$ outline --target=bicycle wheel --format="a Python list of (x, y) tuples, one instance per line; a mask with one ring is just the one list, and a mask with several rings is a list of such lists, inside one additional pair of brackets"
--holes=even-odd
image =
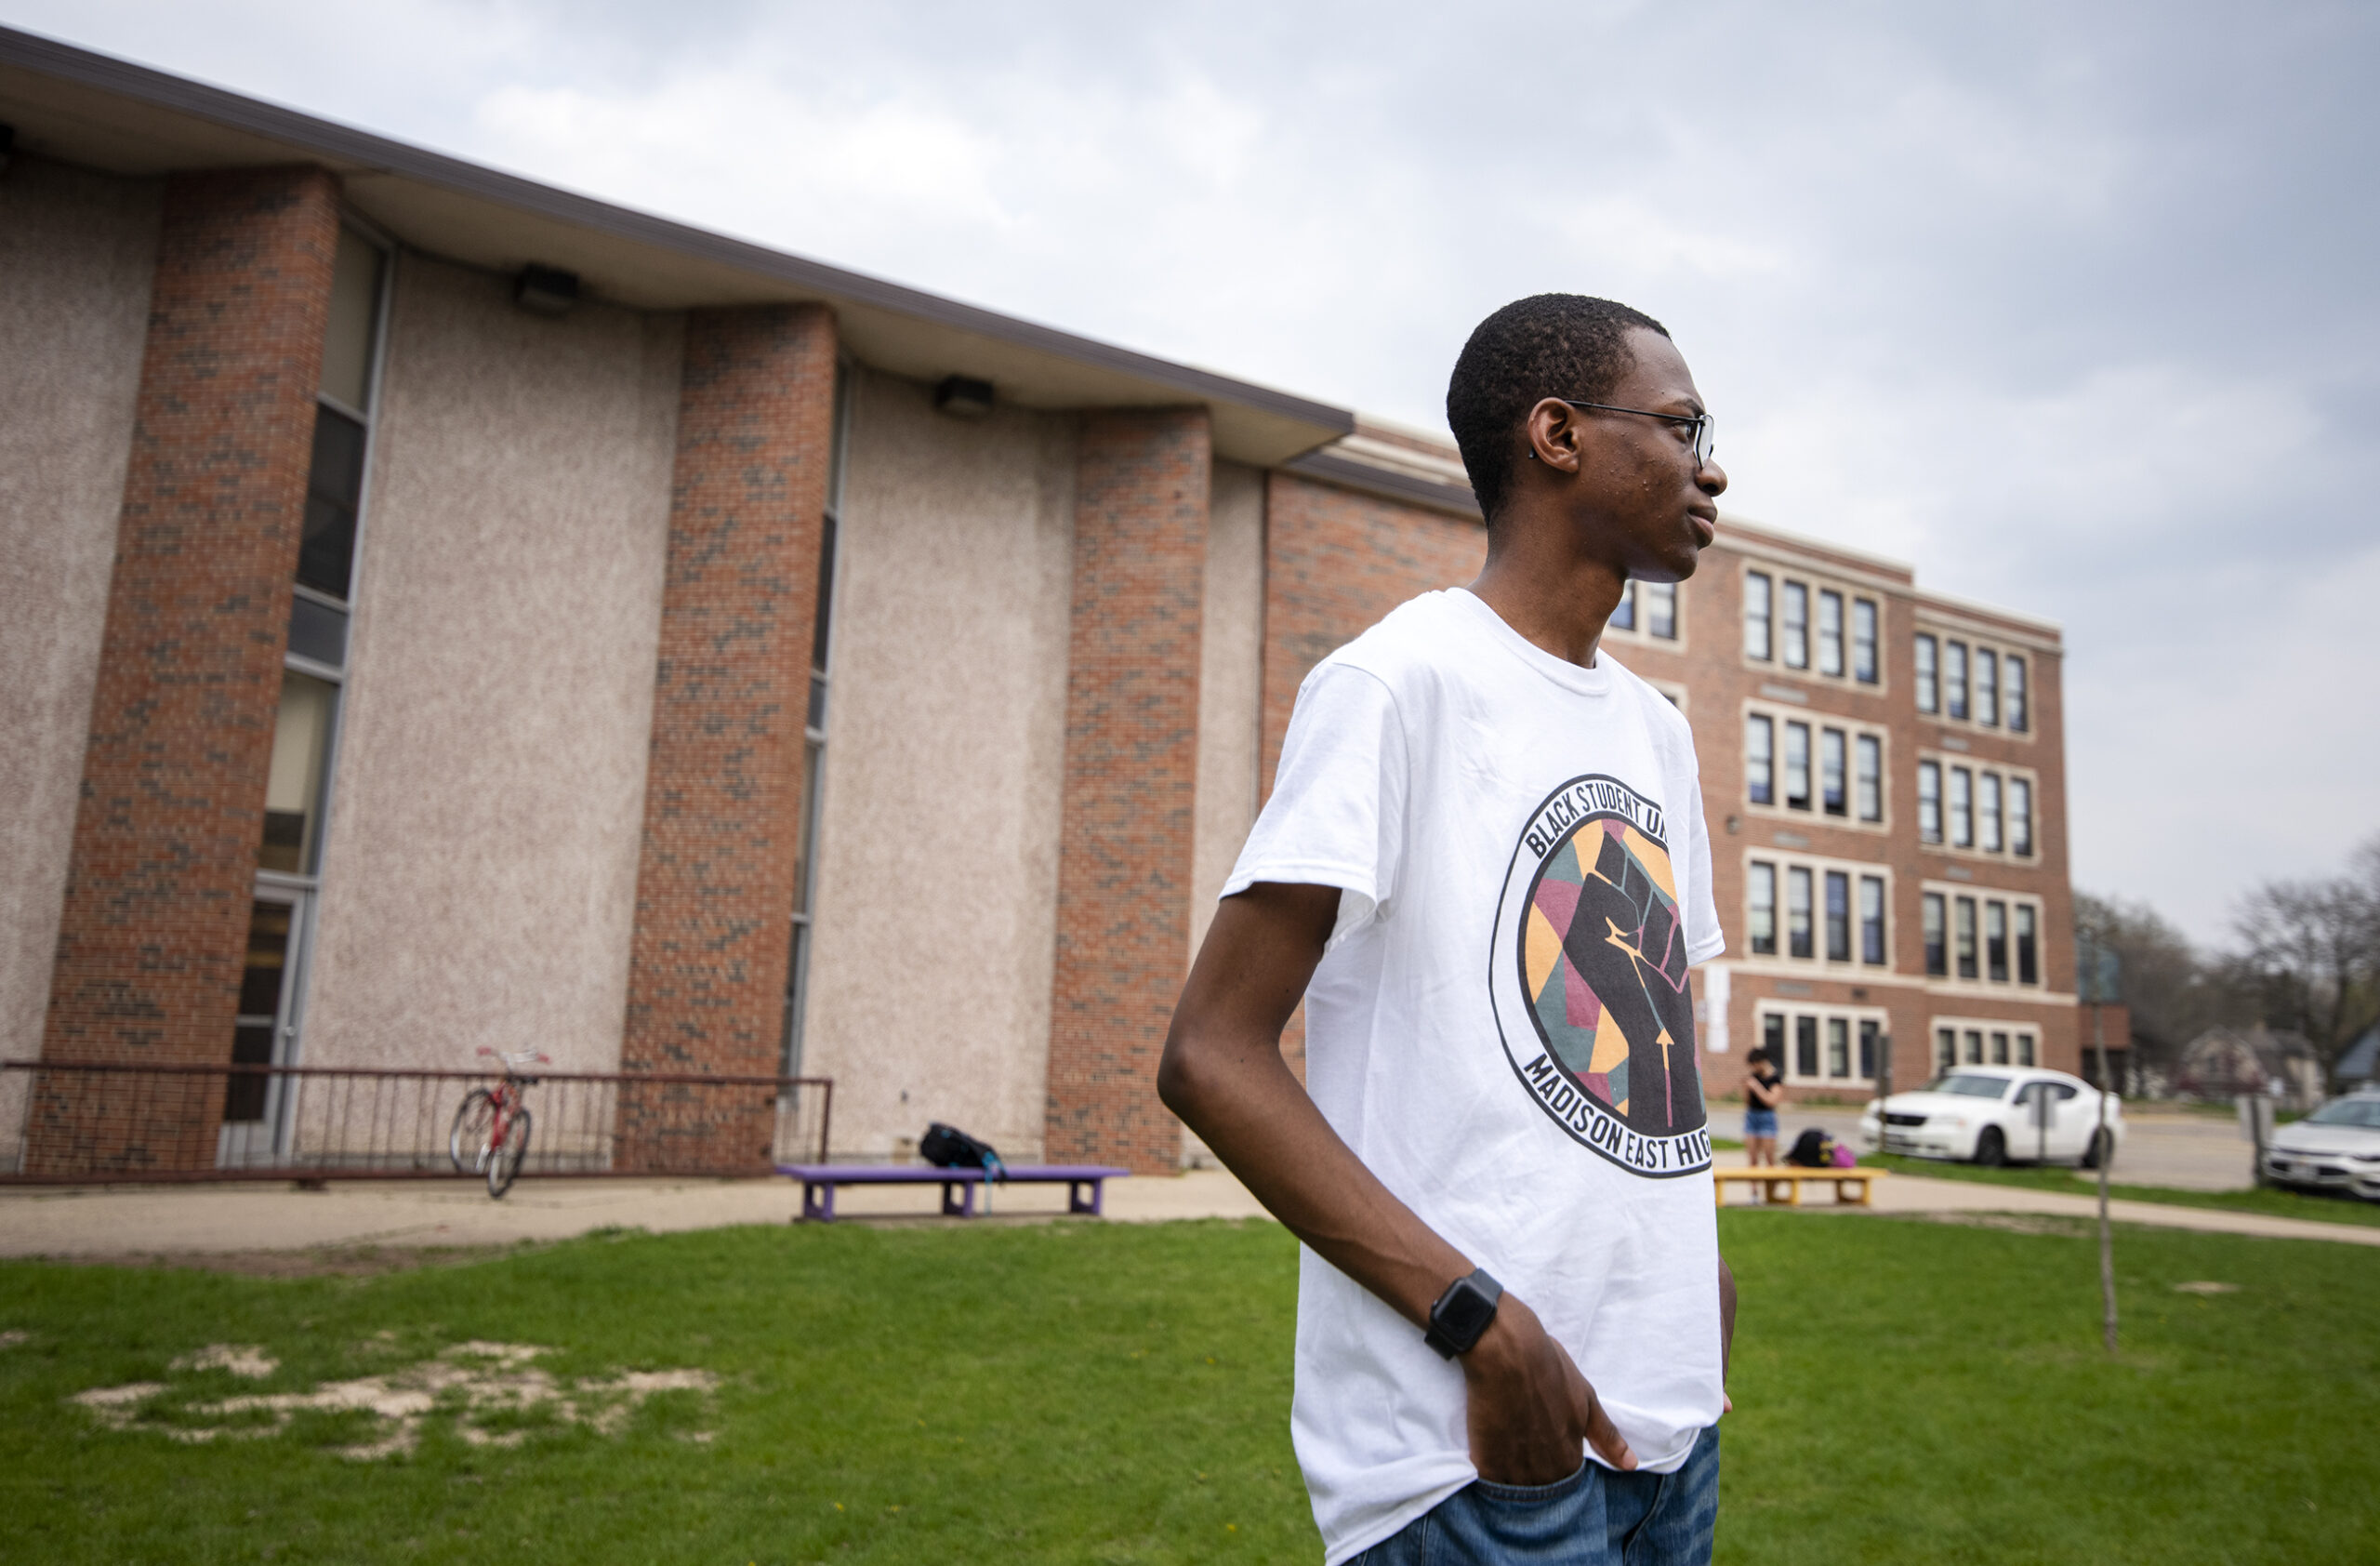
[(485, 1164), (489, 1132), (494, 1117), (494, 1103), (487, 1089), (474, 1089), (466, 1095), (454, 1119), (449, 1138), (450, 1158), (456, 1172), (466, 1174), (478, 1172)]
[(502, 1198), (514, 1182), (524, 1161), (531, 1136), (532, 1114), (524, 1108), (518, 1110), (508, 1125), (503, 1144), (492, 1149), (486, 1171), (487, 1186), (492, 1198)]

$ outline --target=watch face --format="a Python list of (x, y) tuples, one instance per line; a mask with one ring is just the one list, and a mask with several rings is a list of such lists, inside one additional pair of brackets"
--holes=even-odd
[(1492, 1319), (1496, 1303), (1466, 1278), (1458, 1286), (1447, 1303), (1444, 1317), (1446, 1335), (1466, 1347), (1474, 1342)]

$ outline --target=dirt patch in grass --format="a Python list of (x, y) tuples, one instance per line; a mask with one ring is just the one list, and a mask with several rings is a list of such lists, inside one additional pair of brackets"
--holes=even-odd
[(549, 1248), (544, 1244), (522, 1242), (500, 1245), (442, 1247), (377, 1246), (329, 1247), (293, 1251), (265, 1250), (101, 1253), (20, 1259), (69, 1266), (206, 1271), (271, 1279), (299, 1279), (322, 1277), (374, 1277), (429, 1268), (474, 1265)]

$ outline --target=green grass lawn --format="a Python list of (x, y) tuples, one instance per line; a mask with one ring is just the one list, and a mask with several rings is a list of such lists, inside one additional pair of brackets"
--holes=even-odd
[[(2275, 1188), (2211, 1192), (2110, 1181), (2110, 1198), (2356, 1225), (2380, 1226), (2380, 1204), (2343, 1194), (2307, 1193)], [(1870, 1153), (1860, 1158), (1860, 1163), (1920, 1176), (1987, 1183), (2096, 1197), (2096, 1174), (2065, 1166), (2007, 1166), (1990, 1168), (1965, 1163)]]
[[(185, 1270), (0, 1265), (0, 1495), (9, 1559), (373, 1561), (1295, 1561), (1319, 1559), (1287, 1436), (1295, 1247), (1270, 1224), (1072, 1225), (746, 1228), (660, 1237), (620, 1235), (379, 1276), (267, 1279)], [(1744, 1293), (1718, 1557), (1723, 1562), (2345, 1561), (2370, 1554), (2370, 1412), (2380, 1405), (2380, 1334), (2370, 1326), (2380, 1254), (2364, 1247), (2124, 1228), (2118, 1239), (2126, 1351), (2112, 1363), (2098, 1350), (2096, 1247), (2071, 1237), (1865, 1217), (1729, 1211), (1722, 1233)], [(385, 1436), (391, 1423), (366, 1411), (208, 1414), (205, 1403), (377, 1376), (399, 1385), (419, 1366), (479, 1365), (492, 1407), (465, 1417), (450, 1387), (407, 1452), (364, 1462), (336, 1453)], [(577, 1422), (519, 1394), (528, 1372), (453, 1348), (473, 1340), (549, 1349), (526, 1364), (581, 1401)], [(623, 1372), (690, 1371), (717, 1382), (599, 1409)], [(279, 1365), (262, 1379), (171, 1364), (211, 1345), (254, 1346)], [(74, 1394), (148, 1381), (166, 1386), (155, 1403), (125, 1402), (115, 1429)], [(166, 1430), (228, 1427), (263, 1433), (189, 1443)], [(2236, 1294), (2175, 1293), (2192, 1281), (2238, 1284)]]

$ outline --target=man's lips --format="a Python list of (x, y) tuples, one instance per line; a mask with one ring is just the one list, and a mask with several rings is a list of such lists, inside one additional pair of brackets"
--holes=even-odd
[(1714, 519), (1708, 519), (1698, 513), (1690, 513), (1690, 521), (1698, 538), (1698, 548), (1707, 548), (1714, 541), (1716, 530)]

